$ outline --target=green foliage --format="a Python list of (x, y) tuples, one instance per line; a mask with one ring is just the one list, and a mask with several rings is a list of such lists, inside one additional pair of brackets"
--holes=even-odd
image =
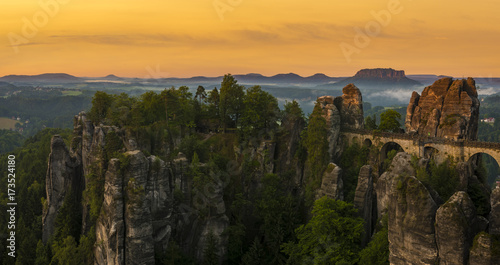
[(54, 255), (51, 261), (50, 265), (60, 265), (73, 264), (78, 265), (83, 264), (78, 254), (78, 249), (77, 244), (75, 240), (72, 236), (68, 236), (59, 244), (54, 244), (53, 247), (54, 251)]
[(374, 234), (368, 246), (363, 249), (359, 254), (360, 258), (359, 264), (374, 265), (384, 265), (389, 264), (389, 247), (388, 236), (387, 215), (385, 215), (385, 221), (381, 230)]
[(485, 191), (482, 187), (480, 183), (474, 182), (470, 183), (469, 183), (468, 187), (467, 192), (469, 196), (473, 202), (476, 208), (477, 212), (477, 214), (482, 216), (487, 217), (490, 211), (490, 207), (489, 198)]
[(160, 251), (155, 251), (156, 255), (155, 260), (156, 260), (156, 264), (167, 265), (193, 265), (195, 264), (193, 260), (186, 256), (182, 251), (176, 241), (171, 240), (168, 244), (167, 250), (163, 253), (160, 253)]
[(286, 117), (291, 120), (301, 119), (305, 119), (304, 113), (300, 107), (299, 103), (295, 100), (291, 101), (293, 102), (288, 102), (287, 100), (284, 106), (283, 115), (284, 119)]
[(88, 112), (88, 117), (95, 123), (99, 123), (103, 121), (106, 117), (108, 111), (113, 101), (113, 97), (105, 92), (99, 91), (97, 91), (92, 99), (92, 109), (91, 107), (89, 114)]
[(399, 121), (401, 118), (401, 114), (395, 110), (391, 109), (389, 109), (380, 114), (380, 118), (381, 120), (378, 129), (382, 131), (389, 132), (399, 132), (400, 130), (401, 124)]
[(100, 213), (101, 208), (104, 197), (104, 180), (105, 180), (104, 176), (100, 174), (91, 173), (85, 177), (87, 183), (86, 188), (83, 193), (84, 203), (89, 206), (90, 221), (96, 221)]
[(239, 119), (243, 113), (244, 105), (244, 87), (238, 84), (234, 77), (229, 74), (225, 75), (221, 84), (220, 93), (220, 100), (219, 107), (221, 122), (225, 129), (229, 127), (234, 129), (239, 123)]
[(454, 194), (459, 183), (459, 176), (455, 166), (449, 159), (438, 165), (432, 160), (431, 160), (429, 165), (429, 169), (421, 168), (416, 167), (417, 174), (417, 178), (424, 184), (429, 186), (437, 192), (444, 201), (446, 201)]
[(370, 130), (374, 130), (378, 129), (378, 127), (376, 121), (376, 116), (374, 113), (373, 116), (367, 116), (365, 119), (364, 128)]
[(313, 216), (311, 220), (305, 225), (300, 226), (296, 231), (298, 242), (289, 242), (283, 245), (283, 252), (290, 255), (289, 264), (355, 264), (358, 260), (358, 253), (360, 249), (360, 243), (363, 230), (363, 220), (357, 216), (357, 211), (352, 204), (341, 201), (330, 199), (325, 196), (314, 203)]
[(392, 161), (398, 152), (397, 150), (393, 149), (387, 153), (387, 156), (384, 160), (382, 164), (382, 167), (384, 171), (388, 169), (389, 169), (390, 165), (391, 165)]
[(117, 156), (117, 152), (121, 150), (123, 147), (123, 143), (120, 137), (113, 131), (109, 131), (105, 136), (105, 144), (104, 149), (107, 160), (108, 159), (112, 158)]
[(262, 180), (262, 188), (260, 200), (257, 201), (257, 211), (262, 220), (262, 224), (259, 235), (264, 239), (263, 243), (266, 256), (266, 260), (268, 264), (284, 264), (287, 258), (280, 251), (280, 246), (285, 242), (293, 238), (294, 230), (299, 224), (300, 218), (296, 213), (300, 212), (300, 203), (294, 195), (287, 191), (291, 188), (287, 184), (286, 179), (282, 178), (275, 174), (266, 174)]
[(37, 244), (36, 252), (36, 256), (35, 265), (49, 265), (50, 263), (50, 251), (49, 247), (43, 244), (42, 240), (39, 240)]
[(203, 253), (203, 265), (217, 265), (219, 264), (219, 260), (218, 249), (217, 247), (218, 241), (216, 237), (213, 232), (214, 231), (210, 231), (206, 239), (205, 247)]
[(25, 139), (20, 133), (14, 131), (6, 130), (2, 130), (4, 129), (0, 130), (0, 152), (1, 154), (12, 151), (16, 148), (20, 147), (23, 143)]
[(66, 192), (63, 203), (56, 217), (55, 222), (54, 232), (53, 239), (55, 242), (62, 241), (66, 238), (70, 237), (79, 239), (81, 229), (82, 209), (80, 202), (77, 198), (75, 192), (70, 189)]
[(317, 102), (309, 119), (309, 123), (307, 127), (306, 135), (302, 145), (307, 149), (307, 158), (306, 163), (310, 168), (312, 176), (309, 181), (313, 182), (314, 187), (319, 187), (322, 175), (324, 170), (327, 165), (329, 160), (327, 135), (328, 133), (326, 126), (326, 121), (323, 117), (320, 105)]
[(179, 151), (183, 153), (190, 161), (194, 157), (192, 156), (196, 153), (200, 160), (203, 161), (207, 161), (208, 159), (208, 149), (205, 143), (202, 142), (197, 134), (193, 134), (186, 137), (182, 138), (181, 142), (179, 146)]
[(246, 90), (246, 94), (243, 101), (245, 107), (241, 119), (241, 130), (245, 137), (253, 136), (257, 136), (259, 131), (268, 129), (274, 126), (278, 117), (279, 111), (277, 99), (270, 94), (262, 90), (260, 86), (254, 86)]
[(266, 264), (265, 261), (266, 256), (264, 251), (263, 246), (258, 238), (256, 237), (252, 244), (250, 248), (245, 254), (242, 259), (242, 265), (257, 265)]
[(353, 202), (359, 172), (362, 166), (367, 164), (370, 150), (367, 146), (361, 146), (355, 143), (345, 148), (340, 159), (340, 166), (343, 171), (343, 179), (344, 187), (345, 201), (349, 202)]

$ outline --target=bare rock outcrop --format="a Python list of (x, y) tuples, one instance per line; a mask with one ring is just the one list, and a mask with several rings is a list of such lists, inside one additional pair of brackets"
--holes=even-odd
[[(342, 91), (343, 95), (335, 100), (335, 105), (339, 108), (340, 112), (341, 120), (341, 124), (342, 128), (355, 129), (359, 129), (363, 128), (364, 124), (364, 119), (362, 99), (362, 95), (359, 89), (355, 85), (351, 83), (344, 87)], [(341, 99), (339, 103), (337, 103), (337, 99)]]
[(437, 206), (435, 202), (423, 184), (413, 176), (401, 175), (394, 179), (392, 191), (390, 195), (388, 207), (388, 226), (389, 248), (390, 251), (389, 260), (391, 264), (436, 264), (438, 257), (438, 252), (436, 244), (434, 225)]
[(498, 184), (492, 192), (490, 200), (491, 205), (491, 209), (489, 217), (489, 233), (492, 235), (500, 235), (500, 185), (499, 187)]
[(477, 97), (477, 92), (474, 79), (471, 78), (459, 80), (454, 80), (451, 78), (443, 78), (434, 82), (434, 84), (425, 88), (420, 96), (417, 92), (413, 92), (410, 102), (407, 108), (407, 115), (405, 121), (406, 131), (410, 133), (415, 133), (424, 136), (448, 138), (457, 140), (461, 139), (476, 140), (477, 138), (479, 107), (480, 103)]
[(365, 233), (362, 242), (362, 246), (366, 245), (369, 241), (371, 237), (372, 233), (373, 213), (373, 183), (372, 166), (368, 165), (362, 166), (359, 173), (357, 186), (355, 191), (354, 204), (357, 209), (360, 216), (364, 219), (365, 223), (364, 222)]
[(381, 175), (377, 181), (375, 188), (377, 204), (377, 218), (381, 218), (387, 212), (388, 206), (390, 199), (390, 194), (392, 191), (393, 185), (393, 181), (397, 176), (402, 175), (415, 176), (415, 171), (411, 165), (411, 155), (401, 152), (394, 157), (390, 166), (388, 170)]
[(472, 201), (469, 197), (467, 193), (463, 191), (459, 191), (454, 194), (445, 204), (441, 205), (437, 211), (435, 227), (436, 231), (436, 238), (439, 254), (439, 264), (463, 264), (467, 264), (469, 257), (469, 250), (472, 245), (472, 241), (475, 234), (476, 218), (476, 209)]
[(43, 225), (42, 236), (43, 242), (47, 242), (48, 238), (54, 233), (55, 220), (60, 208), (63, 204), (65, 196), (70, 192), (72, 192), (77, 201), (77, 205), (80, 205), (81, 193), (84, 188), (83, 178), (81, 171), (81, 165), (77, 158), (71, 155), (66, 146), (61, 136), (55, 134), (51, 141), (51, 152), (49, 156), (48, 167), (46, 177), (46, 184), (47, 202), (42, 218)]
[(325, 118), (328, 132), (328, 153), (330, 154), (330, 158), (337, 156), (340, 151), (339, 145), (338, 141), (341, 127), (340, 128), (341, 121), (340, 112), (338, 108), (334, 105), (334, 101), (335, 97), (329, 96), (322, 96), (317, 99), (317, 102), (321, 108), (323, 117)]
[(321, 188), (317, 192), (317, 198), (322, 198), (320, 197), (326, 196), (333, 199), (339, 200), (343, 200), (344, 198), (343, 190), (342, 169), (334, 163), (330, 163), (324, 173), (322, 179)]
[(500, 246), (500, 242), (487, 233), (481, 232), (474, 238), (473, 246), (470, 251), (469, 265), (493, 265), (500, 264), (500, 252), (499, 254)]
[(318, 97), (317, 102), (320, 106), (322, 110), (322, 114), (326, 121), (328, 133), (328, 140), (329, 146), (328, 151), (331, 159), (338, 157), (341, 152), (343, 143), (339, 143), (340, 129), (359, 129), (363, 128), (364, 124), (362, 97), (360, 90), (354, 84), (349, 84), (343, 88), (343, 95), (339, 97), (327, 96)]

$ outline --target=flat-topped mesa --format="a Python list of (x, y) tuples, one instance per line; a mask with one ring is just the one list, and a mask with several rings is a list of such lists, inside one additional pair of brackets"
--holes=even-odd
[(377, 68), (375, 69), (363, 69), (359, 71), (358, 71), (354, 77), (369, 78), (376, 78), (385, 79), (383, 78), (392, 79), (397, 79), (406, 78), (404, 70), (395, 70), (391, 68)]
[(458, 140), (458, 139), (477, 140), (479, 109), (480, 105), (474, 79), (471, 78), (458, 80), (454, 80), (451, 78), (443, 78), (434, 82), (434, 84), (425, 88), (420, 96), (417, 92), (413, 92), (407, 109), (407, 113), (405, 121), (405, 125), (407, 133), (415, 133), (423, 136), (436, 137)]

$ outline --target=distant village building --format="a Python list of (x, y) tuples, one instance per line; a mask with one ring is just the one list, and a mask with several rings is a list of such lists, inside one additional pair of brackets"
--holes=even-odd
[(484, 118), (486, 119), (481, 119), (481, 122), (488, 123), (494, 123), (495, 122), (495, 118)]

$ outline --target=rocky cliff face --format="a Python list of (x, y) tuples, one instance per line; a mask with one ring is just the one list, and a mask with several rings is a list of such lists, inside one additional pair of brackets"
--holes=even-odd
[(406, 77), (405, 74), (404, 70), (396, 70), (389, 68), (378, 68), (374, 69), (363, 69), (357, 72), (354, 77), (369, 78), (379, 78), (400, 79)]
[(341, 87), (351, 83), (355, 84), (359, 87), (364, 89), (372, 87), (386, 88), (396, 87), (394, 88), (409, 87), (421, 84), (417, 81), (407, 78), (403, 70), (395, 70), (391, 68), (376, 68), (374, 69), (363, 69), (359, 71), (352, 77), (347, 78), (338, 82), (333, 85), (336, 87)]
[(393, 180), (394, 186), (389, 196), (388, 212), (389, 242), (390, 255), (389, 258), (391, 264), (435, 264), (438, 259), (438, 250), (436, 244), (434, 224), (437, 206), (424, 185), (414, 177), (401, 175)]
[[(491, 197), (491, 211), (489, 215), (489, 220), (480, 215), (475, 205), (478, 201), (473, 201), (469, 195), (478, 197), (478, 193), (482, 193), (483, 198), (487, 198), (489, 193), (473, 173), (470, 166), (465, 163), (457, 163), (457, 169), (461, 170), (459, 184), (456, 188), (456, 192), (445, 202), (441, 198), (431, 187), (425, 185), (415, 177), (416, 172), (413, 166), (417, 166), (421, 169), (427, 167), (428, 159), (420, 159), (416, 165), (409, 154), (400, 152), (394, 158), (388, 170), (381, 175), (376, 182), (375, 189), (377, 201), (377, 214), (380, 219), (386, 212), (388, 216), (388, 233), (391, 264), (469, 264), (494, 264), (498, 263), (497, 251), (500, 250), (500, 244), (496, 237), (498, 220), (498, 200), (499, 188), (494, 190)], [(479, 204), (478, 209), (487, 207), (483, 204)], [(487, 234), (488, 221), (491, 235)], [(477, 187), (471, 191), (471, 185)]]
[(361, 167), (358, 178), (358, 181), (355, 192), (354, 203), (355, 206), (358, 210), (359, 215), (363, 218), (365, 222), (364, 226), (365, 230), (365, 233), (362, 241), (362, 245), (366, 245), (369, 241), (371, 237), (372, 233), (373, 217), (373, 206), (374, 202), (373, 193), (373, 171), (372, 166), (366, 165)]
[(341, 152), (343, 143), (339, 143), (340, 129), (363, 129), (364, 122), (362, 96), (360, 90), (352, 84), (349, 84), (343, 88), (343, 95), (340, 97), (326, 96), (318, 97), (317, 102), (321, 108), (327, 124), (328, 132), (329, 153), (331, 158), (337, 158)]
[(414, 91), (407, 109), (407, 115), (405, 121), (406, 131), (409, 133), (415, 133), (423, 136), (438, 137), (453, 139), (462, 139), (477, 140), (477, 126), (479, 111), (479, 102), (475, 85), (475, 81), (471, 78), (459, 80), (454, 80), (451, 78), (443, 78), (438, 80), (432, 85), (425, 88), (421, 95)]
[(452, 196), (446, 203), (439, 207), (436, 214), (436, 221), (435, 225), (436, 231), (436, 238), (439, 254), (439, 264), (467, 264), (469, 254), (469, 250), (472, 245), (472, 241), (476, 231), (475, 227), (477, 222), (476, 209), (472, 201), (469, 197), (466, 192), (460, 191)]
[[(223, 233), (229, 224), (223, 200), (223, 186), (216, 186), (214, 196), (209, 197), (217, 206), (217, 211), (208, 218), (196, 218), (198, 210), (192, 201), (191, 179), (185, 174), (188, 168), (188, 161), (181, 152), (178, 157), (168, 163), (155, 156), (146, 156), (141, 150), (151, 150), (152, 146), (149, 142), (137, 141), (133, 134), (113, 126), (96, 125), (87, 120), (84, 113), (80, 113), (75, 119), (74, 137), (71, 146), (71, 152), (67, 149), (61, 137), (53, 136), (47, 176), (47, 206), (43, 218), (43, 237), (45, 242), (54, 232), (54, 221), (69, 191), (76, 195), (79, 205), (83, 204), (82, 213), (82, 233), (87, 233), (93, 225), (96, 235), (95, 264), (155, 264), (155, 251), (165, 252), (173, 235), (184, 237), (180, 245), (185, 252), (201, 259), (208, 234), (214, 235), (218, 243), (219, 256), (224, 257), (228, 237)], [(90, 215), (90, 202), (83, 198), (82, 192), (91, 185), (96, 185), (95, 179), (103, 178), (104, 197), (102, 205), (96, 217)], [(186, 200), (180, 205), (174, 205), (174, 189), (178, 190)], [(119, 159), (111, 157), (117, 154), (121, 154)]]
[(320, 197), (326, 196), (332, 199), (339, 200), (343, 200), (344, 198), (343, 190), (342, 169), (334, 163), (330, 163), (324, 173), (322, 179), (321, 188), (317, 192), (317, 199), (322, 198)]
[(80, 161), (71, 155), (66, 146), (63, 140), (60, 136), (57, 135), (52, 138), (51, 145), (51, 152), (49, 157), (48, 168), (46, 179), (47, 205), (43, 214), (42, 220), (43, 224), (43, 231), (42, 238), (45, 243), (54, 232), (55, 219), (59, 210), (63, 204), (65, 196), (71, 191), (79, 203), (84, 186), (81, 169), (82, 169)]

